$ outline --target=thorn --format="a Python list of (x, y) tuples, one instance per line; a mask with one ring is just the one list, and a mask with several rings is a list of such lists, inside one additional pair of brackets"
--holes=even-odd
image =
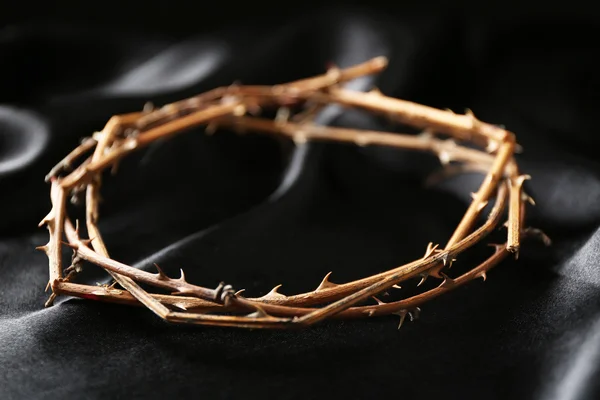
[(490, 153), (494, 153), (495, 152), (499, 149), (500, 145), (498, 141), (492, 140), (490, 139), (486, 147), (486, 152)]
[(110, 285), (107, 286), (107, 290), (109, 290), (114, 289), (115, 285), (116, 287), (117, 281), (113, 281)]
[(439, 245), (440, 244), (433, 245), (432, 241), (431, 243), (430, 241), (427, 246), (425, 254), (423, 257), (423, 259), (425, 259), (431, 256), (437, 249)]
[(531, 204), (532, 206), (536, 206), (536, 203), (534, 199), (526, 193), (524, 192), (522, 192), (522, 200), (527, 202)]
[(293, 140), (296, 146), (300, 146), (306, 143), (307, 142), (307, 138), (303, 131), (299, 131), (293, 136)]
[(272, 289), (265, 295), (260, 298), (263, 299), (278, 299), (276, 298), (283, 299), (288, 297), (278, 292), (278, 290), (282, 285), (283, 284), (279, 284)]
[(434, 132), (430, 129), (426, 129), (417, 135), (420, 139), (421, 139), (425, 141), (432, 140), (430, 139), (434, 138)]
[(89, 247), (91, 243), (95, 238), (90, 238), (88, 239), (80, 239), (80, 241), (84, 246)]
[(485, 282), (487, 278), (487, 275), (485, 270), (475, 275), (476, 278), (480, 278)]
[(456, 259), (451, 257), (449, 252), (447, 253), (445, 253), (441, 258), (444, 266), (448, 266), (450, 268), (452, 265), (456, 260)]
[(47, 253), (49, 249), (49, 246), (47, 245), (41, 245), (43, 246), (38, 246), (34, 249), (38, 251), (42, 251), (46, 253)]
[(523, 185), (524, 181), (532, 179), (530, 175), (523, 174), (525, 175), (520, 175), (517, 177), (513, 179), (515, 180), (511, 183), (515, 186), (519, 188)]
[(325, 275), (325, 276), (322, 281), (319, 285), (315, 291), (317, 291), (333, 287), (338, 286), (338, 285), (329, 281), (329, 278), (332, 273), (332, 270)]
[(377, 311), (373, 310), (368, 310), (367, 312), (369, 317), (372, 317), (375, 313)]
[(172, 305), (184, 311), (187, 311), (187, 307), (182, 303), (175, 303)]
[(274, 120), (276, 124), (284, 124), (288, 122), (290, 117), (290, 109), (287, 107), (280, 107), (277, 111), (276, 115)]
[(54, 209), (53, 209), (39, 222), (38, 227), (41, 227), (45, 225), (50, 225), (54, 220)]
[(553, 243), (549, 236), (547, 236), (542, 230), (535, 228), (530, 228), (525, 228), (524, 232), (526, 235), (530, 235), (542, 241), (545, 246), (549, 246)]
[(184, 282), (186, 283), (185, 276), (183, 269), (180, 268), (180, 278), (178, 278), (179, 281)]
[(383, 293), (382, 291), (382, 296), (385, 296), (383, 297), (389, 296), (389, 292), (388, 291), (384, 291)]
[(234, 296), (237, 296), (246, 291), (244, 290), (246, 289), (242, 289), (238, 290), (238, 291), (234, 293)]
[(442, 272), (440, 272), (440, 274), (444, 279), (440, 286), (441, 287), (450, 289), (456, 286), (455, 280), (451, 278)]
[(386, 303), (382, 301), (375, 296), (370, 296), (379, 304), (377, 305), (381, 305), (386, 304)]
[(392, 288), (397, 289), (401, 289), (401, 286), (400, 286), (396, 284), (395, 283), (392, 287)]
[(413, 310), (408, 312), (409, 317), (411, 322), (419, 318), (421, 310), (419, 307), (415, 307)]
[(518, 144), (520, 143), (515, 143), (515, 145), (514, 150), (515, 154), (522, 154), (524, 150), (522, 145)]
[(216, 123), (214, 122), (208, 123), (205, 129), (205, 134), (209, 136), (212, 136), (216, 131), (218, 127)]
[(52, 306), (57, 296), (55, 293), (52, 293), (49, 297), (49, 298), (43, 306), (47, 308)]
[(447, 165), (451, 162), (452, 158), (451, 154), (447, 151), (441, 151), (438, 156), (439, 159), (441, 164), (443, 165)]
[(252, 305), (256, 310), (255, 312), (247, 315), (247, 317), (252, 318), (266, 318), (270, 316), (261, 308), (261, 307), (256, 304), (252, 304)]
[(155, 108), (153, 104), (153, 103), (148, 101), (148, 102), (145, 103), (142, 110), (143, 113), (147, 113), (152, 112)]
[(167, 275), (164, 272), (160, 266), (156, 263), (154, 263), (154, 265), (158, 272), (158, 279), (160, 279), (164, 280), (169, 279)]
[(503, 225), (503, 227), (508, 228), (509, 224), (509, 221), (505, 221)]
[(483, 201), (485, 202), (481, 202), (478, 206), (477, 211), (479, 212), (483, 210), (488, 204), (488, 201)]
[(473, 200), (475, 200), (477, 197), (477, 193), (472, 192), (471, 191), (470, 196), (472, 199)]
[(44, 292), (46, 292), (50, 289), (51, 285), (51, 283), (49, 280), (45, 288)]
[(400, 318), (399, 324), (397, 329), (399, 330), (402, 326), (406, 317), (407, 313), (407, 311), (406, 310), (403, 310), (393, 313), (394, 315), (398, 315)]

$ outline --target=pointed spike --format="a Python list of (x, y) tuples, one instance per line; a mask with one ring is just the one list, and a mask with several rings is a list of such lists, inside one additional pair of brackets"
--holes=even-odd
[(272, 289), (265, 295), (260, 298), (263, 299), (284, 299), (288, 297), (278, 292), (278, 290), (282, 285), (283, 284), (279, 284)]
[(519, 177), (514, 178), (512, 183), (513, 183), (514, 186), (521, 187), (526, 180), (530, 180), (532, 176), (525, 174), (522, 175), (517, 176)]
[(381, 305), (386, 304), (386, 303), (382, 301), (375, 296), (370, 296), (379, 304), (377, 305)]
[(527, 202), (533, 206), (536, 206), (536, 203), (534, 199), (530, 196), (524, 192), (522, 194), (522, 200)]
[(410, 321), (412, 322), (417, 319), (419, 318), (421, 310), (419, 307), (414, 307), (416, 308), (408, 312), (409, 318), (410, 316)]
[(317, 291), (329, 288), (338, 286), (338, 285), (329, 281), (329, 277), (331, 276), (332, 272), (333, 271), (329, 271), (325, 276), (322, 281), (319, 285), (315, 291)]
[(485, 270), (475, 275), (476, 278), (480, 278), (485, 282), (487, 278), (487, 274)]
[(237, 296), (243, 293), (244, 291), (245, 293), (245, 289), (241, 289), (239, 290), (236, 292), (235, 292), (234, 296)]
[(487, 206), (488, 202), (489, 201), (483, 201), (485, 202), (481, 202), (478, 206), (478, 211), (481, 211)]
[(40, 251), (47, 253), (49, 249), (49, 246), (47, 245), (43, 245), (41, 246), (37, 246), (35, 249), (35, 250)]
[(174, 303), (173, 305), (178, 308), (184, 311), (187, 311), (187, 307), (182, 303)]
[(394, 314), (399, 316), (400, 318), (399, 324), (397, 329), (398, 329), (399, 331), (403, 324), (407, 314), (407, 312), (406, 310), (403, 310), (399, 311), (394, 313)]
[(182, 282), (186, 282), (184, 270), (180, 268), (180, 278), (178, 280)]
[(44, 292), (47, 292), (50, 288), (51, 287), (51, 283), (52, 282), (48, 281), (46, 286)]
[(421, 286), (427, 279), (429, 275), (426, 272), (425, 274), (421, 274), (421, 278), (418, 284), (417, 283), (417, 287)]
[(254, 307), (256, 311), (252, 313), (247, 315), (247, 317), (252, 318), (268, 318), (269, 316), (261, 307), (255, 304), (251, 305)]
[(522, 154), (524, 150), (522, 145), (518, 144), (520, 143), (515, 143), (515, 145), (514, 150), (515, 154)]
[(369, 317), (372, 317), (375, 313), (377, 311), (373, 310), (368, 310), (368, 312), (367, 312)]
[(445, 274), (441, 272), (440, 273), (440, 274), (444, 279), (440, 286), (441, 287), (450, 289), (456, 286), (454, 279), (453, 279), (449, 277)]
[(401, 289), (401, 286), (396, 284), (392, 286), (392, 288), (397, 289)]
[(280, 107), (277, 111), (276, 115), (274, 120), (276, 124), (284, 124), (288, 122), (289, 121), (291, 110), (287, 107)]
[(156, 263), (154, 263), (154, 265), (158, 272), (158, 279), (164, 279), (162, 280), (168, 279), (168, 277), (164, 272), (160, 266)]
[(74, 250), (78, 250), (79, 246), (80, 245), (70, 243), (70, 242), (61, 241), (62, 244)]
[(440, 244), (433, 245), (433, 243), (431, 242), (429, 242), (428, 246), (427, 246), (425, 254), (423, 258), (424, 259), (425, 259), (431, 256), (437, 249), (439, 245)]

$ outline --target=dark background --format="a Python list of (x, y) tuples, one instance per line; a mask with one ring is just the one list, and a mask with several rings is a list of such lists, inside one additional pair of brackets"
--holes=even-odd
[[(0, 7), (0, 399), (205, 397), (216, 398), (318, 398), (323, 397), (370, 398), (386, 395), (410, 398), (589, 399), (599, 398), (600, 328), (600, 170), (598, 160), (597, 11), (585, 2), (560, 4), (455, 2), (283, 3), (154, 1), (12, 3)], [(395, 319), (326, 322), (304, 331), (270, 332), (168, 325), (146, 310), (61, 297), (55, 307), (44, 309), (47, 259), (32, 249), (48, 239), (37, 223), (49, 211), (48, 188), (42, 177), (82, 138), (101, 128), (111, 115), (140, 109), (148, 99), (159, 105), (233, 82), (274, 84), (322, 73), (328, 60), (345, 67), (383, 53), (390, 59), (389, 69), (358, 89), (375, 84), (386, 94), (460, 112), (469, 106), (481, 120), (507, 125), (526, 150), (517, 158), (524, 172), (534, 177), (526, 186), (539, 205), (529, 208), (528, 223), (547, 232), (555, 243), (547, 249), (534, 242), (526, 243), (518, 261), (509, 260), (490, 273), (484, 285), (480, 280), (423, 306), (422, 318), (397, 330)], [(268, 138), (254, 135), (238, 137), (225, 131), (208, 138), (199, 129), (133, 155), (122, 164), (118, 175), (105, 180), (100, 226), (113, 257), (145, 270), (157, 261), (172, 275), (183, 266), (190, 281), (211, 287), (223, 279), (256, 296), (283, 282), (282, 293), (291, 294), (313, 288), (330, 269), (334, 283), (359, 278), (419, 257), (429, 241), (442, 242), (452, 233), (481, 177), (468, 175), (427, 190), (421, 181), (438, 166), (434, 158), (395, 150), (314, 143), (294, 151)], [(379, 129), (397, 129), (364, 113), (329, 110), (320, 117), (320, 123)], [(89, 284), (110, 282), (105, 274), (90, 265), (78, 279)], [(456, 273), (490, 252), (482, 248), (458, 261)]]

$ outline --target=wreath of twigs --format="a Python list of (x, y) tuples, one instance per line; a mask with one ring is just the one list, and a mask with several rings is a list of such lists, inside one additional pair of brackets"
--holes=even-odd
[[(412, 319), (416, 317), (421, 304), (477, 278), (486, 279), (486, 273), (510, 254), (518, 255), (521, 239), (530, 236), (541, 237), (547, 245), (550, 240), (538, 230), (523, 227), (525, 203), (534, 201), (521, 190), (529, 176), (520, 174), (514, 155), (517, 146), (514, 134), (501, 127), (480, 121), (469, 111), (463, 115), (385, 96), (378, 91), (361, 92), (344, 89), (341, 84), (359, 77), (380, 72), (388, 65), (386, 57), (378, 57), (343, 70), (332, 66), (324, 75), (273, 86), (248, 86), (236, 85), (218, 88), (199, 95), (158, 108), (148, 106), (142, 111), (112, 117), (101, 131), (86, 139), (51, 170), (46, 179), (51, 185), (52, 211), (39, 223), (48, 227), (50, 239), (46, 245), (37, 247), (48, 255), (50, 278), (46, 290), (53, 289), (46, 306), (51, 306), (57, 295), (69, 295), (89, 299), (145, 306), (167, 322), (250, 328), (286, 328), (307, 326), (332, 317), (345, 318), (399, 315), (401, 325), (407, 315)], [(228, 284), (221, 283), (215, 288), (207, 288), (187, 282), (182, 270), (179, 278), (168, 277), (156, 264), (157, 273), (146, 272), (110, 258), (98, 227), (98, 202), (102, 171), (115, 166), (123, 157), (156, 141), (174, 136), (178, 132), (202, 125), (210, 132), (217, 127), (226, 127), (238, 132), (254, 131), (291, 138), (297, 144), (312, 141), (350, 142), (360, 146), (381, 145), (432, 153), (438, 156), (443, 166), (454, 168), (453, 172), (478, 171), (486, 175), (454, 233), (443, 247), (429, 243), (422, 258), (384, 272), (346, 283), (332, 283), (328, 273), (315, 290), (295, 295), (283, 295), (276, 287), (260, 298), (245, 297)], [(384, 115), (404, 124), (423, 130), (422, 134), (399, 134), (314, 125), (313, 118), (324, 106), (335, 103), (347, 107), (355, 107)], [(452, 279), (445, 272), (460, 253), (482, 241), (503, 222), (507, 207), (507, 238), (505, 243), (493, 245), (493, 252), (484, 262)], [(412, 278), (420, 279), (419, 286), (429, 275), (442, 281), (436, 287), (397, 301), (383, 302), (377, 296)], [(110, 286), (91, 286), (71, 282), (85, 260), (107, 271), (123, 290)], [(67, 198), (85, 194), (85, 223), (89, 239), (81, 239), (78, 223), (73, 224), (66, 212)], [(73, 249), (71, 264), (63, 270), (63, 245)], [(485, 222), (476, 227), (481, 214), (491, 199), (495, 202)], [(259, 118), (260, 111), (268, 108), (277, 109), (275, 119)], [(149, 293), (139, 283), (169, 291), (171, 295)], [(375, 299), (378, 304), (364, 305), (368, 299)]]

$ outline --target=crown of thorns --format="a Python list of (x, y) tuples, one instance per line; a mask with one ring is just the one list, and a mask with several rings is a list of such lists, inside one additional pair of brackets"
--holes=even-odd
[[(157, 108), (150, 106), (139, 112), (113, 116), (102, 130), (87, 138), (51, 170), (45, 180), (51, 183), (52, 209), (39, 225), (47, 225), (50, 241), (38, 248), (47, 254), (49, 261), (49, 287), (53, 291), (45, 306), (51, 306), (57, 295), (69, 295), (89, 299), (145, 306), (167, 322), (251, 328), (281, 328), (304, 327), (329, 318), (371, 317), (394, 314), (400, 316), (400, 326), (408, 314), (411, 320), (417, 316), (421, 304), (477, 278), (486, 279), (486, 273), (510, 254), (518, 255), (521, 239), (527, 236), (539, 236), (549, 245), (549, 239), (538, 230), (524, 227), (525, 203), (534, 201), (521, 190), (529, 176), (521, 174), (514, 157), (517, 146), (514, 134), (501, 127), (478, 120), (470, 111), (462, 115), (386, 96), (377, 91), (361, 92), (344, 89), (340, 84), (362, 76), (381, 72), (387, 65), (386, 57), (379, 57), (345, 69), (332, 67), (323, 75), (274, 86), (251, 86), (235, 85), (217, 88), (202, 94)], [(169, 138), (181, 131), (203, 125), (209, 133), (219, 126), (242, 132), (252, 131), (291, 138), (296, 144), (312, 141), (350, 142), (359, 146), (380, 145), (433, 153), (447, 169), (454, 166), (454, 172), (477, 171), (486, 175), (451, 238), (443, 247), (429, 243), (422, 258), (386, 271), (347, 283), (332, 283), (328, 273), (314, 291), (285, 296), (278, 291), (280, 284), (262, 297), (247, 297), (228, 284), (222, 283), (215, 288), (206, 288), (187, 281), (182, 270), (179, 278), (168, 277), (156, 264), (157, 274), (130, 267), (110, 257), (98, 227), (98, 202), (102, 172), (116, 165), (123, 157), (159, 139)], [(325, 106), (332, 103), (382, 114), (404, 124), (423, 130), (421, 134), (402, 134), (314, 125), (311, 120)], [(482, 263), (454, 278), (445, 274), (459, 254), (485, 239), (503, 220), (507, 229), (506, 243), (492, 245), (493, 253)], [(419, 279), (419, 285), (429, 276), (440, 279), (439, 285), (396, 301), (384, 302), (379, 297), (408, 279)], [(85, 261), (104, 269), (114, 280), (114, 285), (92, 286), (72, 282)], [(78, 222), (72, 223), (66, 211), (66, 198), (85, 194), (85, 223), (89, 240), (80, 236)], [(71, 265), (63, 267), (63, 245), (73, 249)], [(278, 109), (275, 119), (259, 118), (260, 111), (269, 108)], [(140, 283), (169, 291), (171, 295), (152, 293), (140, 287)], [(495, 202), (483, 224), (477, 224), (490, 199)], [(373, 298), (377, 304), (364, 304)]]

